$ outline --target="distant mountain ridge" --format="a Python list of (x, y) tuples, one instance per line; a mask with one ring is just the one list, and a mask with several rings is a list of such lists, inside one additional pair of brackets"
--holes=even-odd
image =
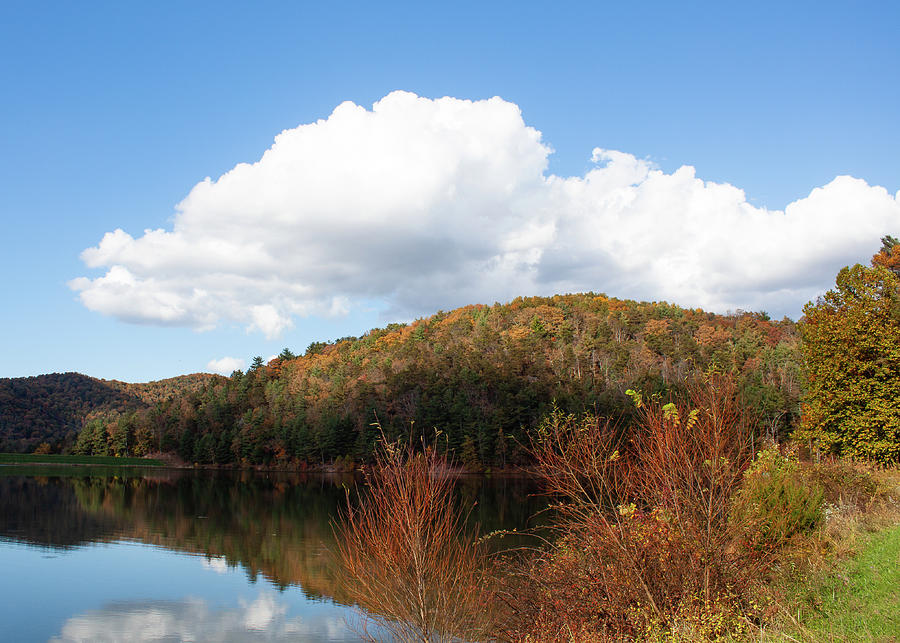
[(89, 418), (129, 413), (164, 401), (174, 396), (203, 387), (218, 376), (202, 373), (180, 376), (144, 383), (128, 383), (115, 380), (105, 380), (74, 372), (67, 372), (17, 378), (0, 378), (0, 451), (31, 452), (42, 442), (58, 444), (73, 443), (76, 435)]
[(520, 298), (502, 304), (467, 306), (404, 324), (392, 324), (352, 337), (310, 344), (301, 356), (287, 349), (267, 364), (257, 357), (246, 372), (235, 371), (230, 378), (201, 374), (143, 384), (107, 382), (73, 374), (5, 381), (0, 386), (0, 417), (13, 417), (2, 425), (7, 447), (24, 452), (55, 435), (53, 446), (82, 454), (132, 456), (167, 453), (189, 462), (230, 466), (341, 467), (368, 459), (381, 434), (372, 424), (378, 422), (388, 437), (417, 440), (438, 438), (453, 458), (471, 470), (527, 464), (526, 446), (541, 420), (554, 405), (569, 412), (591, 411), (628, 425), (635, 409), (626, 389), (665, 396), (680, 392), (686, 381), (713, 368), (732, 375), (749, 408), (770, 435), (786, 435), (796, 423), (804, 382), (799, 330), (792, 320), (773, 321), (764, 313), (741, 312), (720, 315), (660, 302), (638, 302), (592, 293)]

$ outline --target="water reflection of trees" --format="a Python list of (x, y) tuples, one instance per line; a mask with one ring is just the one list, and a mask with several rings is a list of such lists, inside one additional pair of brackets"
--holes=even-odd
[[(58, 477), (0, 476), (0, 536), (35, 545), (69, 548), (93, 542), (128, 539), (214, 558), (224, 558), (229, 566), (242, 567), (253, 581), (261, 575), (279, 587), (298, 584), (310, 598), (330, 597), (347, 603), (347, 593), (342, 590), (332, 555), (334, 548), (333, 517), (346, 500), (345, 486), (355, 485), (354, 478), (295, 474), (263, 474), (252, 472), (159, 472), (152, 477), (125, 474), (112, 476), (88, 475)], [(517, 478), (486, 479), (477, 477), (461, 477), (455, 487), (465, 506), (476, 505), (469, 519), (480, 523), (482, 533), (524, 527), (541, 502), (529, 495), (533, 488), (529, 481)]]
[(92, 542), (104, 541), (117, 530), (117, 521), (114, 516), (87, 512), (79, 504), (70, 484), (57, 478), (35, 477), (17, 477), (0, 477), (0, 537), (31, 545), (65, 549), (69, 549)]

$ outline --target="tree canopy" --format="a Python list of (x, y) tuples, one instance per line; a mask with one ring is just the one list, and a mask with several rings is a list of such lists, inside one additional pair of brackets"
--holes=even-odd
[(675, 394), (688, 379), (711, 368), (734, 374), (744, 396), (770, 432), (783, 436), (793, 429), (799, 409), (802, 367), (796, 325), (789, 320), (775, 321), (755, 312), (719, 315), (659, 302), (638, 302), (589, 293), (517, 299), (505, 304), (468, 306), (405, 324), (391, 324), (360, 336), (313, 343), (301, 357), (287, 351), (266, 363), (258, 360), (244, 373), (236, 372), (229, 378), (210, 378), (205, 385), (128, 413), (103, 416), (98, 423), (87, 423), (75, 447), (82, 452), (130, 455), (171, 452), (190, 462), (228, 465), (329, 466), (369, 460), (378, 436), (371, 423), (378, 420), (388, 437), (419, 440), (440, 430), (443, 444), (453, 458), (472, 469), (503, 467), (526, 462), (522, 446), (554, 404), (568, 412), (590, 411), (628, 423), (634, 408), (624, 391), (632, 387), (648, 393)]
[(872, 265), (886, 268), (896, 275), (900, 275), (900, 241), (891, 235), (887, 235), (881, 239), (882, 247), (879, 252), (872, 257)]
[(885, 237), (883, 250), (874, 256), (871, 269), (860, 264), (842, 269), (836, 278), (836, 286), (816, 302), (807, 304), (801, 329), (808, 373), (808, 390), (803, 409), (801, 429), (796, 437), (814, 441), (827, 452), (883, 462), (900, 460), (900, 278), (887, 266), (900, 249), (893, 238)]

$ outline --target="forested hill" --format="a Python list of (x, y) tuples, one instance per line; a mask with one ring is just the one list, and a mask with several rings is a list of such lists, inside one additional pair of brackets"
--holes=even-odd
[(0, 378), (0, 451), (29, 452), (45, 441), (59, 448), (73, 445), (77, 434), (88, 419), (95, 416), (108, 418), (118, 415), (131, 413), (188, 391), (200, 389), (217, 376), (206, 374), (187, 375), (148, 383), (135, 384), (94, 378), (78, 373), (69, 372), (18, 378)]
[(690, 376), (714, 366), (733, 374), (767, 429), (785, 432), (796, 419), (802, 379), (798, 330), (791, 320), (771, 321), (765, 314), (745, 313), (723, 316), (666, 304), (626, 301), (590, 293), (539, 298), (519, 298), (507, 304), (465, 307), (407, 324), (395, 324), (354, 337), (310, 345), (301, 357), (287, 350), (266, 365), (258, 358), (247, 372), (209, 381), (205, 386), (110, 419), (89, 422), (75, 448), (82, 453), (128, 453), (175, 452), (188, 462), (301, 466), (366, 460), (377, 436), (373, 423), (378, 420), (389, 435), (433, 435), (436, 428), (457, 459), (472, 468), (502, 466), (521, 461), (520, 445), (554, 403), (573, 412), (588, 409), (614, 417), (627, 416), (632, 406), (624, 391), (635, 387), (647, 393), (675, 390)]

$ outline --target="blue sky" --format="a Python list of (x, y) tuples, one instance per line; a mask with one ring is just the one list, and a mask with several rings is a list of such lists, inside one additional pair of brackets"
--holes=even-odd
[[(575, 288), (717, 308), (762, 308), (796, 318), (805, 299), (825, 289), (842, 263), (868, 260), (882, 234), (900, 232), (895, 205), (900, 183), (900, 73), (897, 3), (757, 2), (729, 8), (719, 3), (464, 3), (259, 3), (5, 3), (0, 11), (0, 214), (3, 224), (0, 378), (72, 370), (106, 378), (142, 381), (208, 369), (209, 360), (273, 355), (286, 345), (299, 353), (312, 340), (333, 338), (474, 301)], [(285, 158), (322, 159), (322, 173), (351, 168), (342, 185), (314, 172), (274, 210), (246, 216), (249, 232), (297, 210), (295, 253), (327, 258), (334, 239), (354, 230), (377, 230), (371, 256), (360, 238), (357, 264), (322, 273), (303, 263), (279, 279), (301, 279), (313, 294), (298, 296), (273, 286), (270, 304), (229, 289), (228, 306), (167, 314), (127, 308), (161, 278), (148, 265), (144, 229), (174, 231), (177, 205), (207, 176), (215, 180), (238, 164), (258, 162), (278, 133), (327, 118), (345, 100), (367, 110), (397, 89), (424, 100), (384, 100), (384, 118), (330, 120), (333, 126), (291, 142)], [(372, 128), (374, 140), (419, 141), (415, 123), (428, 123), (448, 108), (460, 129), (434, 140), (435, 153), (463, 168), (481, 166), (469, 148), (456, 159), (455, 140), (486, 141), (488, 156), (527, 146), (528, 128), (540, 131), (543, 148), (529, 147), (522, 155), (547, 166), (536, 173), (571, 180), (570, 188), (538, 186), (533, 163), (497, 170), (521, 189), (508, 204), (474, 179), (453, 179), (480, 219), (441, 203), (413, 219), (396, 220), (388, 213), (367, 227), (341, 209), (330, 212), (331, 228), (318, 230), (316, 212), (302, 211), (309, 191), (330, 185), (337, 202), (360, 188), (354, 180), (387, 157), (399, 173), (415, 174), (416, 165), (398, 148), (361, 147), (359, 159), (327, 156), (335, 140)], [(623, 213), (583, 213), (603, 196), (567, 197), (596, 168), (627, 177), (617, 189), (643, 188), (648, 205), (627, 215), (681, 253), (647, 273), (636, 266), (650, 248), (615, 236)], [(214, 225), (230, 197), (264, 198), (253, 176), (181, 213), (196, 229)], [(783, 231), (777, 217), (799, 220), (813, 232), (813, 252), (757, 280), (752, 264), (770, 265), (797, 244), (800, 223)], [(98, 280), (118, 265), (139, 276), (141, 289), (109, 291)], [(743, 229), (740, 216), (749, 207), (776, 212), (824, 187), (817, 199)], [(218, 274), (246, 276), (239, 268), (192, 264), (187, 279), (208, 289)], [(693, 230), (721, 207), (735, 210), (718, 231), (698, 240)], [(503, 239), (500, 250), (460, 242), (458, 227)], [(432, 252), (402, 252), (403, 244), (431, 244), (449, 249), (445, 264), (429, 268)], [(119, 228), (136, 242), (127, 255), (100, 240)], [(150, 293), (161, 301), (184, 296), (186, 284), (172, 281)], [(704, 264), (690, 254), (730, 243), (738, 248)], [(196, 232), (183, 243), (216, 246), (222, 234)], [(479, 230), (490, 207), (512, 212), (508, 219)], [(509, 125), (506, 137), (477, 135), (485, 122)], [(498, 272), (499, 257), (513, 247), (517, 267)], [(363, 272), (393, 275), (393, 287), (357, 276)], [(287, 259), (269, 238), (259, 238), (270, 259)], [(744, 200), (708, 187), (725, 183), (743, 191)], [(95, 265), (85, 265), (81, 252), (99, 247)], [(407, 284), (398, 276), (421, 268), (422, 279)], [(403, 237), (414, 219), (424, 221), (416, 237)], [(596, 230), (597, 244), (579, 245), (586, 230)], [(621, 151), (626, 157), (594, 155), (595, 148)], [(688, 264), (679, 281), (659, 278)], [(693, 166), (699, 187), (677, 171)], [(181, 242), (173, 234), (163, 239), (166, 253)], [(167, 269), (191, 263), (183, 251)], [(426, 101), (447, 96), (462, 100), (447, 105)], [(461, 104), (497, 96), (505, 103)], [(729, 256), (751, 268), (725, 268)], [(846, 174), (865, 183), (831, 183)], [(383, 241), (389, 235), (400, 240), (400, 251)], [(562, 266), (564, 254), (582, 263)], [(795, 244), (772, 246), (778, 236)], [(700, 289), (702, 274), (715, 284)], [(521, 111), (521, 124), (505, 106)]]

